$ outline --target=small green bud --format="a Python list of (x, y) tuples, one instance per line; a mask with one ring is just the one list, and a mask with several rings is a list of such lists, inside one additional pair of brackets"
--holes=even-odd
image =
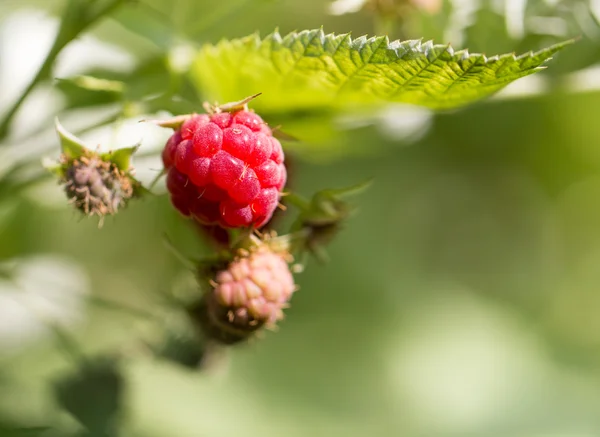
[(308, 201), (296, 195), (287, 196), (288, 201), (300, 209), (300, 214), (294, 225), (295, 230), (301, 232), (303, 236), (301, 240), (304, 249), (308, 250), (321, 259), (326, 259), (323, 249), (338, 233), (347, 219), (354, 213), (355, 209), (345, 198), (362, 192), (370, 185), (370, 180), (357, 185), (337, 190), (332, 189), (319, 191), (313, 195), (312, 199)]

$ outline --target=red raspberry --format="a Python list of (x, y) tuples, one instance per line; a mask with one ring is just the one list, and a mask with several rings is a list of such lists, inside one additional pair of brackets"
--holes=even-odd
[(182, 140), (181, 136), (179, 132), (171, 136), (168, 141), (162, 153), (162, 158), (163, 164), (165, 168), (170, 168), (174, 163), (174, 159), (175, 153), (177, 146)]
[(257, 228), (266, 224), (270, 219), (278, 203), (287, 178), (283, 150), (279, 141), (272, 136), (272, 131), (256, 113), (246, 110), (241, 110), (234, 113), (222, 112), (211, 115), (194, 115), (183, 123), (168, 140), (162, 154), (163, 165), (168, 172), (167, 185), (173, 205), (184, 215), (191, 216), (203, 225), (219, 225), (225, 228), (233, 228), (251, 226)]
[(180, 131), (182, 139), (191, 139), (198, 128), (208, 123), (209, 122), (209, 118), (206, 114), (202, 114), (191, 118), (182, 124)]

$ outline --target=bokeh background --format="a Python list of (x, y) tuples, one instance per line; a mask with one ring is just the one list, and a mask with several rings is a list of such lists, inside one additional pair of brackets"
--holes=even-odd
[[(360, 1), (277, 0), (139, 0), (125, 3), (95, 23), (60, 53), (48, 77), (30, 93), (0, 144), (0, 436), (75, 436), (210, 437), (249, 436), (600, 437), (600, 75), (600, 3), (596, 0), (448, 0), (417, 2), (398, 16), (378, 14)], [(98, 229), (97, 220), (84, 220), (66, 204), (60, 186), (41, 170), (41, 157), (57, 158), (60, 149), (53, 128), (54, 116), (92, 145), (125, 146), (143, 142), (135, 163), (139, 177), (148, 183), (160, 170), (159, 152), (169, 133), (138, 120), (198, 109), (200, 100), (183, 75), (193, 50), (204, 43), (280, 28), (281, 33), (324, 26), (326, 32), (352, 32), (354, 36), (388, 31), (391, 38), (421, 38), (489, 54), (535, 50), (578, 35), (580, 40), (552, 60), (545, 72), (519, 80), (494, 97), (465, 109), (435, 114), (421, 108), (390, 106), (371, 114), (268, 116), (266, 121), (282, 123), (303, 141), (286, 145), (294, 165), (289, 188), (307, 196), (318, 189), (347, 186), (374, 177), (372, 188), (353, 200), (360, 208), (328, 250), (331, 261), (323, 266), (311, 259), (298, 280), (301, 287), (279, 330), (249, 344), (214, 355), (202, 370), (192, 367), (195, 349), (187, 343), (185, 319), (169, 297), (194, 283), (190, 273), (165, 245), (166, 235), (182, 253), (196, 258), (211, 252), (194, 228), (174, 212), (165, 195), (138, 200)], [(49, 51), (67, 0), (0, 0), (0, 114), (5, 113), (22, 93)], [(87, 90), (67, 80), (81, 73), (125, 82), (127, 93)]]

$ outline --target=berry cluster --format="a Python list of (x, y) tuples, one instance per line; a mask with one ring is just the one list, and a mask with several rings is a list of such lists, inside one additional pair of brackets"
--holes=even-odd
[(233, 112), (218, 112), (214, 114), (197, 114), (187, 118), (168, 140), (162, 154), (163, 163), (167, 173), (167, 187), (173, 204), (183, 215), (192, 217), (200, 223), (206, 225), (219, 225), (225, 228), (250, 227), (260, 228), (268, 222), (279, 202), (280, 196), (287, 179), (283, 152), (280, 142), (272, 136), (272, 131), (256, 113), (244, 109)]
[[(272, 218), (288, 178), (282, 147), (262, 118), (248, 108), (247, 103), (256, 96), (218, 106), (205, 105), (207, 114), (184, 114), (154, 123), (173, 131), (162, 152), (167, 187), (171, 202), (183, 215), (194, 219), (194, 224), (215, 246), (217, 253), (195, 264), (200, 295), (196, 290), (182, 301), (190, 321), (208, 344), (232, 345), (248, 340), (265, 329), (274, 328), (283, 317), (297, 288), (292, 274), (302, 270), (302, 266), (294, 263), (293, 254), (309, 252), (324, 260), (323, 247), (339, 229), (352, 210), (342, 198), (364, 188), (365, 183), (345, 189), (319, 191), (309, 200), (294, 195), (291, 202), (300, 209), (300, 214), (287, 235), (278, 236), (273, 230), (256, 231), (270, 222), (268, 228), (273, 228)], [(57, 174), (73, 204), (87, 215), (103, 216), (115, 213), (126, 205), (130, 199), (149, 192), (133, 176), (131, 158), (138, 146), (123, 148), (106, 153), (92, 152), (77, 138), (63, 128), (57, 121), (57, 132), (61, 142), (62, 154), (59, 162), (48, 165), (48, 169)], [(189, 338), (177, 332), (174, 340)], [(173, 357), (188, 362), (186, 357)], [(165, 343), (165, 354), (170, 346)]]

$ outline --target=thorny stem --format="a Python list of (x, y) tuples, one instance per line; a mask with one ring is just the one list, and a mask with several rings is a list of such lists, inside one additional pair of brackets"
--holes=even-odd
[(95, 11), (92, 11), (94, 2), (85, 2), (82, 0), (70, 0), (65, 10), (61, 21), (61, 25), (52, 46), (40, 68), (34, 77), (25, 89), (19, 98), (8, 111), (0, 124), (0, 139), (5, 138), (7, 136), (11, 122), (23, 103), (39, 83), (49, 78), (53, 64), (60, 53), (65, 46), (80, 35), (84, 31), (98, 20), (112, 12), (126, 0), (110, 0), (107, 4)]
[(166, 233), (163, 236), (163, 241), (165, 245), (177, 259), (181, 262), (183, 266), (192, 271), (195, 271), (196, 265), (193, 259), (187, 257), (175, 246)]
[(163, 170), (159, 171), (158, 173), (149, 184), (148, 189), (149, 190), (151, 191), (156, 185), (159, 181), (166, 173), (163, 168)]

